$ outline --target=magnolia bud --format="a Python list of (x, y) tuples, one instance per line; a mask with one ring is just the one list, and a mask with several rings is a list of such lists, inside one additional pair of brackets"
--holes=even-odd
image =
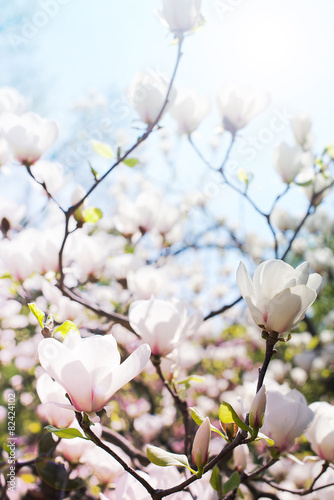
[(207, 416), (197, 431), (193, 442), (192, 455), (192, 460), (195, 465), (200, 469), (208, 462), (209, 454), (209, 445), (210, 441), (211, 429), (210, 421)]
[(261, 428), (263, 424), (264, 416), (266, 405), (266, 390), (265, 386), (262, 386), (255, 396), (252, 403), (249, 416), (249, 423), (252, 428), (257, 428), (257, 429)]

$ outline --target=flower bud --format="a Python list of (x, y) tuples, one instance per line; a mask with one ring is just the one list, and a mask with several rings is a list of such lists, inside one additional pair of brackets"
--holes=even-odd
[(262, 386), (255, 396), (252, 403), (249, 416), (249, 423), (252, 428), (257, 428), (257, 429), (261, 428), (263, 424), (264, 416), (266, 405), (266, 390), (265, 386)]
[(209, 445), (210, 441), (211, 429), (210, 421), (207, 416), (197, 431), (193, 442), (192, 455), (192, 460), (195, 465), (200, 469), (208, 462), (209, 454)]

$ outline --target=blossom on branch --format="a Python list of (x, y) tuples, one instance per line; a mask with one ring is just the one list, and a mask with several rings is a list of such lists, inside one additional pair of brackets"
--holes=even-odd
[(330, 462), (334, 462), (334, 406), (324, 401), (312, 403), (309, 407), (315, 414), (315, 418), (305, 434), (306, 438), (310, 442), (312, 450), (321, 458)]
[(209, 97), (203, 97), (194, 89), (181, 88), (177, 90), (177, 95), (176, 100), (170, 111), (170, 115), (175, 119), (178, 124), (178, 131), (180, 135), (185, 134), (190, 135), (197, 128), (200, 123), (208, 114), (210, 110), (210, 101)]
[(177, 36), (192, 31), (203, 22), (203, 17), (200, 11), (201, 7), (201, 0), (162, 0), (162, 9), (157, 10), (156, 14), (161, 23)]
[(272, 259), (262, 263), (256, 268), (252, 281), (244, 264), (240, 262), (237, 272), (237, 283), (242, 296), (245, 300), (254, 321), (259, 327), (268, 332), (284, 333), (296, 326), (304, 318), (306, 309), (315, 301), (322, 279), (320, 275), (316, 273), (310, 274), (310, 262), (304, 262), (295, 269), (284, 261)]
[(53, 338), (48, 338), (41, 341), (38, 347), (40, 363), (49, 375), (65, 389), (69, 396), (75, 410), (81, 412), (97, 412), (103, 409), (114, 393), (139, 374), (144, 368), (150, 357), (150, 347), (145, 343), (138, 348), (121, 364), (116, 341), (111, 334), (103, 336), (97, 335), (84, 339), (72, 329), (67, 335), (62, 343)]
[(192, 316), (189, 316), (184, 305), (179, 301), (175, 299), (171, 300), (163, 300), (152, 298), (149, 300), (139, 300), (132, 303), (129, 310), (129, 320), (131, 326), (151, 348), (153, 355), (160, 356), (165, 356), (172, 352), (181, 342), (196, 332), (202, 320), (201, 314), (196, 313)]

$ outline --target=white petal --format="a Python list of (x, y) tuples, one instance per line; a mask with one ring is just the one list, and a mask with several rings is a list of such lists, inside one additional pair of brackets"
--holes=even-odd
[(308, 280), (306, 285), (312, 288), (318, 293), (322, 283), (322, 278), (318, 273), (314, 273), (310, 275)]
[(298, 285), (298, 286), (284, 290), (276, 295), (268, 304), (268, 315), (266, 323), (269, 329), (281, 333), (288, 331), (301, 321), (307, 308), (313, 303), (316, 298), (316, 292), (305, 285)]

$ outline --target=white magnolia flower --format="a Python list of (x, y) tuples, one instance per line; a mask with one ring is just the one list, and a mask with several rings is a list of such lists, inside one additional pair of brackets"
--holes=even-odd
[(310, 167), (313, 163), (314, 158), (312, 154), (308, 152), (304, 152), (300, 147), (294, 146), (290, 146), (284, 142), (283, 142), (274, 149), (274, 166), (276, 170), (281, 177), (283, 181), (289, 184), (293, 181), (298, 174), (304, 169)]
[(190, 134), (197, 128), (200, 123), (208, 114), (210, 110), (210, 101), (209, 97), (202, 97), (195, 89), (178, 88), (177, 91), (177, 96), (175, 102), (170, 111), (171, 116), (178, 122), (179, 134)]
[(310, 184), (302, 187), (302, 189), (313, 206), (319, 205), (325, 196), (328, 195), (334, 183), (334, 180), (332, 176), (326, 173), (319, 172), (315, 173), (311, 168), (301, 174), (300, 182), (310, 182)]
[(315, 414), (315, 418), (305, 434), (306, 438), (310, 442), (312, 450), (322, 459), (330, 462), (334, 462), (334, 406), (326, 402), (325, 401), (312, 403), (309, 407)]
[(172, 352), (181, 342), (196, 332), (203, 319), (199, 313), (189, 316), (184, 305), (179, 301), (175, 299), (171, 300), (163, 300), (152, 298), (149, 300), (139, 300), (132, 303), (129, 310), (129, 320), (131, 326), (151, 348), (152, 354), (158, 356), (165, 356)]
[(65, 395), (65, 391), (63, 387), (49, 376), (46, 372), (38, 378), (36, 385), (36, 391), (43, 405), (42, 410), (43, 416), (48, 420), (50, 424), (56, 427), (61, 428), (69, 427), (73, 420), (73, 413), (64, 408), (54, 404), (48, 404), (51, 403), (55, 403), (63, 405), (67, 405), (69, 402)]
[[(169, 85), (169, 81), (164, 77), (152, 71), (143, 71), (136, 73), (127, 90), (127, 96), (132, 106), (137, 112), (142, 120), (148, 125), (154, 123), (158, 116), (164, 104), (166, 98)], [(162, 116), (163, 116), (173, 103), (176, 97), (176, 91), (172, 87), (169, 97), (167, 105), (164, 110)]]
[(200, 11), (201, 5), (201, 0), (162, 0), (162, 8), (156, 11), (157, 16), (161, 23), (165, 26), (172, 32), (177, 35), (191, 31), (199, 25), (202, 21), (203, 17)]
[(8, 142), (12, 149), (14, 158), (21, 163), (31, 165), (41, 158), (47, 149), (51, 147), (55, 141), (58, 135), (58, 127), (56, 122), (43, 118), (34, 112), (29, 112), (19, 116), (9, 113), (3, 113), (0, 118), (0, 128), (6, 141)]
[(268, 106), (270, 99), (267, 93), (245, 86), (238, 86), (226, 83), (224, 83), (219, 89), (217, 98), (218, 100), (218, 107), (223, 120), (223, 127), (234, 135), (235, 135), (237, 131), (245, 127), (249, 122), (252, 119), (261, 112)]
[(296, 143), (304, 149), (309, 149), (312, 144), (312, 138), (310, 134), (311, 127), (312, 121), (310, 117), (306, 112), (300, 112), (293, 116), (290, 122), (294, 135)]
[(268, 332), (275, 332), (282, 333), (291, 329), (299, 323), (304, 317), (306, 309), (315, 301), (322, 279), (320, 275), (316, 273), (310, 274), (310, 262), (304, 262), (295, 269), (283, 261), (274, 259), (262, 263), (256, 268), (252, 281), (244, 264), (240, 262), (237, 272), (237, 281), (239, 289), (246, 302), (253, 319), (258, 326)]
[(304, 433), (314, 417), (314, 415), (307, 405), (305, 397), (298, 391), (294, 389), (285, 395), (278, 391), (267, 391), (267, 402), (264, 422), (261, 431), (267, 436), (274, 440), (274, 445), (280, 452), (289, 450), (293, 445), (295, 439)]
[(96, 335), (82, 340), (76, 331), (69, 332), (62, 343), (53, 338), (42, 339), (38, 347), (39, 358), (41, 364), (48, 374), (63, 387), (68, 394), (76, 411), (93, 412), (98, 412), (108, 403), (113, 394), (140, 373), (144, 368), (150, 357), (150, 349), (146, 343), (137, 348), (121, 365), (116, 341), (111, 334), (103, 336)]

